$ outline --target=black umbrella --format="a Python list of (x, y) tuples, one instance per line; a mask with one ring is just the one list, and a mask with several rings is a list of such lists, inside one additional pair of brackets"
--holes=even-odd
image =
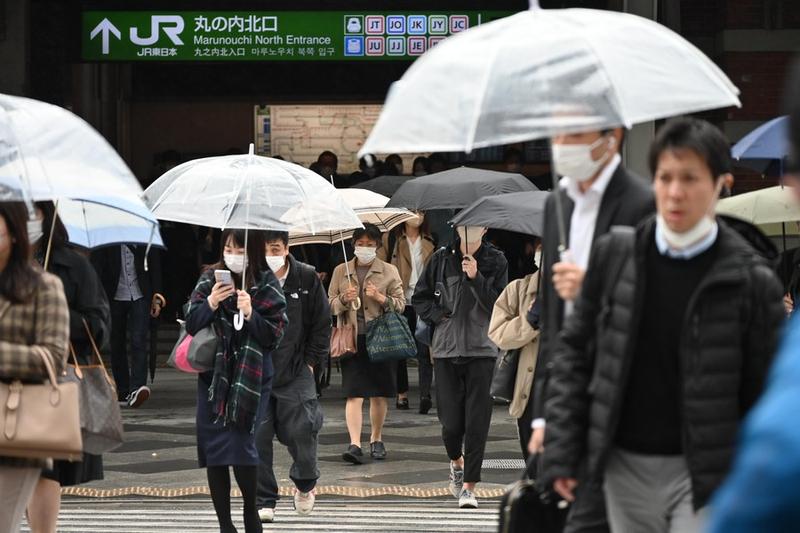
[(486, 196), (525, 191), (537, 191), (536, 187), (521, 174), (494, 171), (462, 167), (420, 177), (405, 182), (392, 197), (386, 207), (404, 207), (411, 210), (458, 209), (466, 207)]
[(544, 191), (525, 192), (513, 193), (484, 197), (463, 210), (449, 222), (454, 226), (477, 226), (510, 231), (541, 237), (543, 228), (545, 203), (549, 193)]
[(389, 197), (393, 196), (402, 185), (408, 181), (415, 178), (411, 176), (402, 176), (384, 175), (354, 185), (350, 188), (355, 188), (366, 189), (379, 194)]

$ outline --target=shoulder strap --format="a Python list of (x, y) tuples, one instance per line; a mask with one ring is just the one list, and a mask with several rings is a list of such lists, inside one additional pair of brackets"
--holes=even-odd
[(603, 295), (603, 302), (604, 306), (609, 303), (611, 294), (620, 276), (626, 262), (632, 254), (634, 249), (635, 228), (627, 226), (612, 226), (609, 231), (611, 242), (611, 247), (615, 253), (611, 254), (606, 267), (607, 279), (613, 282), (605, 284), (605, 289)]

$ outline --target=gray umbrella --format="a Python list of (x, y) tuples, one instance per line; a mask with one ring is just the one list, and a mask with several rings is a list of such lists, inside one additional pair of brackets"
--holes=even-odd
[(415, 178), (411, 176), (400, 176), (384, 175), (354, 185), (350, 188), (355, 188), (366, 189), (379, 194), (389, 197), (395, 194), (398, 189), (405, 183)]
[(458, 209), (466, 207), (483, 197), (514, 192), (537, 191), (536, 187), (521, 174), (494, 171), (463, 167), (449, 170), (416, 178), (403, 184), (392, 197), (386, 207), (402, 207), (413, 210)]
[(455, 226), (480, 226), (538, 236), (542, 236), (545, 203), (549, 193), (544, 191), (511, 193), (485, 197), (477, 201), (462, 211), (449, 222)]

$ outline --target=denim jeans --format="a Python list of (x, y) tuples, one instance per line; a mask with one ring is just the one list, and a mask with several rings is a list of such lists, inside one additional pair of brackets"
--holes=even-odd
[[(117, 386), (118, 396), (123, 397), (147, 383), (148, 361), (148, 342), (150, 311), (150, 305), (146, 298), (141, 298), (135, 301), (118, 301), (114, 300), (110, 302), (112, 325), (111, 341), (112, 357), (112, 372)], [(130, 337), (130, 364), (128, 357), (127, 341)]]

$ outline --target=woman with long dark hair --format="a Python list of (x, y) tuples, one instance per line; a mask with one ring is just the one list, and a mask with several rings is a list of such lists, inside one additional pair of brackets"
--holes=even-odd
[[(400, 275), (404, 291), (406, 305), (403, 312), (412, 331), (416, 328), (417, 318), (411, 300), (418, 280), (435, 250), (435, 242), (424, 213), (419, 211), (416, 219), (412, 219), (398, 226), (383, 236), (382, 246), (378, 251), (378, 257), (382, 260), (390, 263), (396, 267)], [(429, 347), (417, 341), (417, 353), (420, 393), (419, 414), (427, 414), (432, 407), (431, 392), (433, 369)], [(408, 392), (409, 388), (407, 362), (403, 360), (398, 363), (397, 378), (397, 409), (409, 410)]]
[[(69, 309), (70, 321), (70, 341), (79, 364), (89, 364), (93, 350), (87, 326), (97, 346), (104, 346), (110, 335), (110, 315), (109, 304), (96, 272), (88, 260), (68, 245), (66, 229), (58, 217), (53, 202), (38, 202), (35, 206), (34, 217), (28, 221), (29, 236), (34, 258), (40, 266), (44, 263), (52, 227), (52, 237), (48, 270), (61, 280)], [(54, 533), (56, 529), (61, 497), (61, 487), (78, 485), (103, 478), (102, 456), (85, 453), (81, 462), (55, 461), (53, 468), (44, 470), (28, 506), (28, 520), (32, 533)]]
[[(211, 326), (218, 337), (214, 369), (198, 376), (197, 441), (200, 467), (206, 468), (212, 499), (222, 533), (236, 532), (231, 517), (230, 489), (231, 485), (229, 467), (232, 467), (244, 500), (244, 522), (247, 533), (263, 531), (256, 507), (258, 455), (255, 442), (254, 430), (266, 413), (273, 375), (272, 353), (282, 337), (287, 323), (286, 304), (280, 284), (266, 263), (264, 232), (250, 230), (245, 251), (245, 232), (241, 230), (226, 230), (222, 235), (223, 247), (219, 263), (205, 268), (191, 296), (186, 325), (187, 333), (194, 335), (204, 328)], [(234, 285), (215, 278), (215, 270), (228, 270)], [(238, 332), (234, 326), (234, 318), (241, 311), (244, 316), (244, 327)], [(240, 290), (246, 260), (245, 290)]]
[[(42, 357), (47, 357), (58, 375), (63, 371), (68, 350), (70, 316), (61, 281), (56, 276), (44, 272), (32, 262), (27, 226), (28, 210), (22, 202), (0, 202), (0, 381), (20, 380), (30, 382), (43, 382), (47, 377), (46, 367)], [(35, 458), (14, 458), (0, 456), (0, 531), (14, 533), (19, 531), (23, 514), (43, 469), (53, 462)]]

